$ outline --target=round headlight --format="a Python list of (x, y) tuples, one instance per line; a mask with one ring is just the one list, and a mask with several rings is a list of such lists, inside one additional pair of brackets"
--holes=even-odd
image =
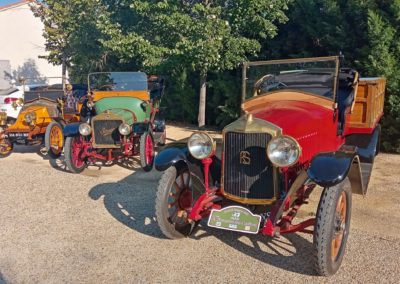
[(204, 132), (196, 132), (191, 135), (188, 141), (188, 147), (189, 151), (193, 157), (200, 160), (205, 159), (209, 157), (214, 153), (215, 149), (215, 144), (213, 138)]
[(29, 112), (25, 114), (24, 119), (27, 123), (32, 123), (36, 121), (36, 113), (34, 112)]
[(79, 133), (83, 136), (87, 136), (91, 134), (91, 129), (90, 125), (86, 123), (82, 123), (81, 125), (80, 123), (79, 129)]
[(127, 135), (131, 133), (131, 126), (129, 124), (123, 123), (119, 126), (119, 128), (118, 129), (121, 135)]
[(92, 101), (88, 101), (87, 103), (87, 107), (90, 109), (94, 107), (95, 103)]
[(268, 145), (267, 149), (267, 153), (268, 157), (272, 163), (276, 166), (281, 167), (289, 167), (297, 162), (301, 154), (301, 148), (297, 141), (293, 138), (287, 135), (283, 135), (272, 139)]

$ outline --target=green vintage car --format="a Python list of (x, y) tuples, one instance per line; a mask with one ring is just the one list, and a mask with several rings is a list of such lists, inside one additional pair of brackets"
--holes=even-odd
[(150, 171), (153, 166), (155, 144), (165, 145), (166, 134), (165, 123), (160, 111), (159, 105), (165, 89), (164, 80), (157, 76), (149, 76), (142, 72), (97, 72), (88, 75), (88, 97), (81, 110), (79, 123), (67, 125), (64, 129), (63, 133), (66, 138), (64, 150), (66, 164), (69, 170), (74, 173), (81, 173), (88, 164), (93, 164), (99, 161), (117, 161), (130, 156), (140, 156), (141, 167), (146, 171)]

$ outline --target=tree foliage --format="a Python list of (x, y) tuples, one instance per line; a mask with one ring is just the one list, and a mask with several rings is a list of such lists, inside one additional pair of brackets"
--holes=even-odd
[[(236, 0), (148, 0), (43, 0), (43, 4), (32, 8), (36, 15), (41, 18), (45, 25), (46, 48), (49, 52), (47, 59), (54, 64), (65, 63), (72, 77), (83, 81), (88, 72), (104, 70), (140, 70), (150, 73), (160, 73), (168, 76), (168, 89), (163, 104), (168, 107), (167, 118), (196, 123), (198, 107), (201, 113), (205, 108), (207, 124), (225, 125), (240, 115), (240, 63), (244, 60), (259, 60), (300, 57), (337, 55), (340, 51), (344, 53), (347, 66), (355, 68), (364, 76), (385, 76), (387, 80), (387, 93), (383, 121), (383, 146), (385, 150), (400, 152), (400, 63), (398, 59), (400, 48), (400, 0), (295, 0)], [(203, 91), (199, 97), (199, 85)]]

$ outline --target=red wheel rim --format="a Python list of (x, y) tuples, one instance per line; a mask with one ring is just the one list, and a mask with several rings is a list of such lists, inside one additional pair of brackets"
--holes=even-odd
[(346, 217), (347, 211), (347, 201), (345, 192), (342, 192), (338, 200), (336, 210), (335, 217), (335, 221), (334, 236), (331, 243), (331, 257), (333, 261), (336, 259), (339, 253), (341, 246), (342, 246), (342, 242), (345, 231)]
[(83, 142), (80, 136), (77, 136), (76, 138), (75, 136), (72, 142), (72, 158), (74, 165), (78, 168), (82, 167), (83, 166), (85, 162), (82, 157), (84, 146)]
[(150, 135), (148, 133), (145, 140), (145, 154), (146, 164), (149, 165), (152, 161), (154, 154), (153, 147), (153, 143)]

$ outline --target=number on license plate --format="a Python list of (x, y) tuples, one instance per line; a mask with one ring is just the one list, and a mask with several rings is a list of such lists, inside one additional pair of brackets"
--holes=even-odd
[(27, 132), (11, 132), (7, 135), (11, 138), (27, 138), (29, 135), (29, 133)]

